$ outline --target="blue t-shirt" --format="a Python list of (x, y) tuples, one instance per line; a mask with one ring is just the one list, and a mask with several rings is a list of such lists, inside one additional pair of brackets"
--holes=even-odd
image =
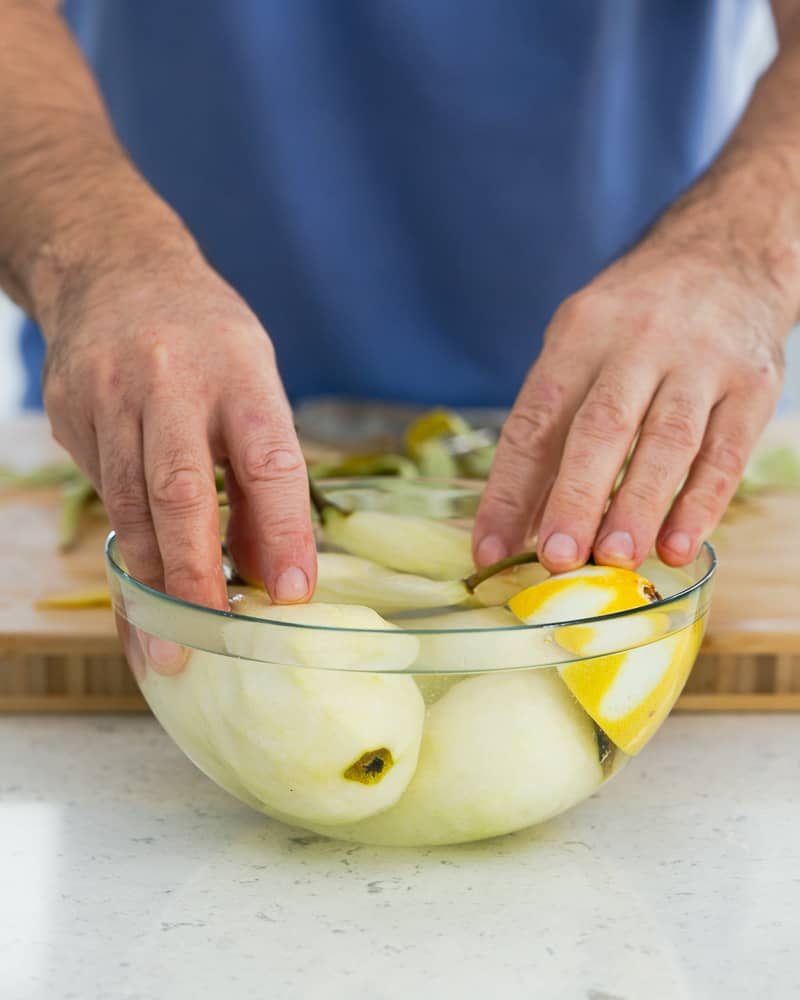
[[(332, 393), (434, 403), (507, 405), (541, 346), (542, 334), (557, 304), (627, 248), (710, 161), (740, 112), (743, 95), (738, 83), (749, 32), (763, 5), (750, 0), (312, 0), (67, 0), (66, 14), (95, 72), (120, 136), (144, 175), (181, 214), (213, 264), (245, 298), (271, 333), (290, 398)], [(28, 323), (22, 339), (29, 378), (27, 404), (40, 405), (41, 335)]]

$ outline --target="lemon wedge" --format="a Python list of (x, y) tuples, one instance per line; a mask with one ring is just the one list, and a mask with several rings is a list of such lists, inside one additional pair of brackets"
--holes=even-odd
[(552, 576), (516, 594), (508, 603), (509, 608), (522, 620), (529, 624), (559, 622), (610, 614), (645, 605), (657, 599), (657, 593), (649, 580), (632, 571), (610, 566), (585, 566), (577, 570)]
[(684, 686), (699, 650), (704, 630), (704, 618), (689, 626), (655, 641), (614, 655), (576, 662), (560, 668), (560, 675), (580, 704), (616, 745), (629, 756), (636, 755), (649, 741), (673, 707)]
[[(653, 611), (581, 624), (561, 626), (554, 631), (554, 639), (561, 647), (583, 659), (559, 667), (559, 674), (581, 706), (624, 753), (636, 755), (658, 729), (680, 693), (696, 657), (703, 634), (703, 620), (669, 634), (670, 616), (656, 607)], [(544, 624), (611, 615), (650, 604), (659, 597), (651, 582), (637, 573), (620, 568), (587, 566), (569, 573), (557, 575), (524, 590), (509, 600), (507, 607), (525, 624)]]
[[(520, 592), (509, 600), (507, 606), (525, 624), (555, 624), (572, 620), (605, 616), (648, 605), (658, 598), (658, 593), (648, 579), (632, 571), (615, 567), (587, 566), (577, 570), (553, 576)], [(569, 652), (584, 657), (597, 656), (651, 641), (666, 632), (670, 619), (663, 612), (654, 612), (584, 624), (566, 625), (555, 630), (553, 637), (560, 646)]]

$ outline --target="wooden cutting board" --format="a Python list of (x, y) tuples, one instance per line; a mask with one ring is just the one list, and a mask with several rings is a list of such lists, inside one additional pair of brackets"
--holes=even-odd
[[(104, 584), (102, 545), (107, 526), (101, 520), (88, 526), (76, 551), (63, 556), (57, 552), (57, 528), (60, 497), (57, 490), (0, 494), (0, 543), (4, 557), (0, 585), (0, 656), (118, 656), (120, 649), (110, 612), (102, 608), (77, 611), (45, 611), (35, 608), (36, 599), (47, 593), (80, 589)], [(703, 652), (717, 657), (800, 656), (800, 491), (765, 494), (733, 506), (714, 539), (720, 562), (711, 618)], [(44, 417), (28, 415), (0, 425), (0, 465), (30, 468), (65, 455), (51, 439)], [(774, 441), (800, 439), (800, 417), (776, 423), (766, 435)]]

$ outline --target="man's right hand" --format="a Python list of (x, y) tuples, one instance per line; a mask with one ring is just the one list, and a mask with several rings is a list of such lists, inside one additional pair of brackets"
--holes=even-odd
[(159, 251), (126, 249), (118, 262), (106, 259), (64, 279), (48, 313), (44, 399), (55, 437), (66, 447), (100, 492), (130, 572), (143, 581), (187, 601), (228, 609), (222, 571), (214, 464), (225, 465), (231, 510), (229, 541), (236, 563), (247, 577), (262, 579), (274, 601), (284, 603), (307, 600), (315, 584), (316, 564), (305, 466), (268, 336), (242, 300), (206, 263), (188, 238)]
[(232, 510), (229, 537), (234, 557), (245, 575), (261, 579), (276, 602), (307, 600), (315, 583), (316, 557), (310, 520), (306, 471), (268, 336), (242, 300), (206, 263), (182, 223), (137, 172), (116, 140), (96, 85), (60, 12), (60, 0), (0, 0), (0, 115), (0, 285), (41, 325), (47, 344), (44, 396), (55, 436), (67, 448), (101, 493), (131, 574), (178, 597), (226, 609), (213, 464), (225, 464)]

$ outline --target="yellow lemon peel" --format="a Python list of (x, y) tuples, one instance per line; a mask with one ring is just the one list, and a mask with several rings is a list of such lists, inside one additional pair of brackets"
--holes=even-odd
[(645, 645), (609, 656), (579, 661), (560, 668), (560, 675), (576, 699), (596, 723), (623, 752), (631, 756), (637, 754), (650, 740), (674, 705), (683, 688), (693, 665), (702, 640), (705, 620), (700, 619), (692, 625)]
[[(654, 734), (680, 694), (697, 653), (703, 634), (702, 620), (669, 635), (670, 615), (657, 607), (651, 612), (573, 625), (563, 625), (554, 631), (554, 639), (563, 649), (585, 659), (559, 667), (559, 674), (581, 706), (623, 752), (636, 755)], [(524, 590), (509, 600), (507, 607), (526, 624), (544, 624), (611, 615), (634, 608), (643, 608), (659, 597), (651, 582), (635, 572), (619, 568), (588, 566), (570, 573), (557, 575)]]

